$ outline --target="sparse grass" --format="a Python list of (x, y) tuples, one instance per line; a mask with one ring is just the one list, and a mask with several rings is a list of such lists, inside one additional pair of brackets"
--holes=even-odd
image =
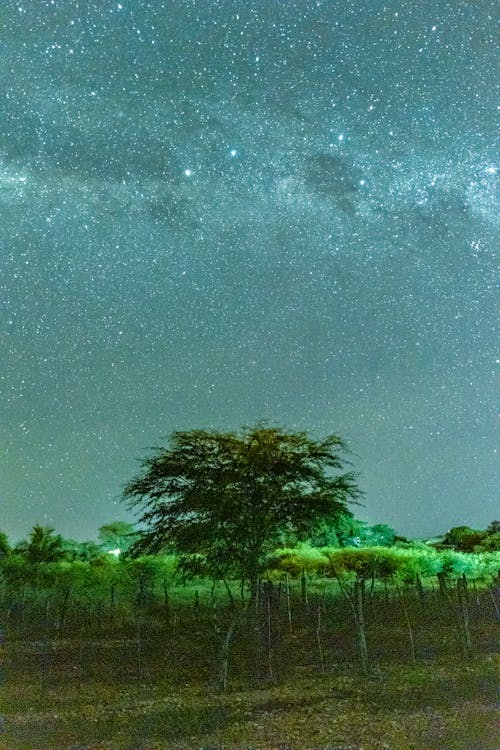
[[(33, 665), (18, 672), (7, 681), (3, 698), (8, 728), (1, 748), (7, 750), (156, 750), (199, 750), (210, 747), (219, 750), (316, 750), (335, 747), (383, 750), (495, 750), (497, 746), (493, 725), (495, 667), (493, 657), (485, 657), (468, 665), (422, 664), (412, 668), (385, 667), (368, 677), (343, 673), (320, 675), (302, 670), (285, 684), (261, 689), (252, 689), (236, 686), (228, 693), (217, 695), (194, 683), (174, 688), (163, 681), (160, 674), (144, 683), (133, 680), (126, 684), (93, 679), (90, 673), (83, 679), (71, 679), (61, 662), (41, 682), (33, 673)], [(105, 666), (111, 671), (117, 666), (118, 651), (109, 648)]]
[[(101, 619), (79, 620), (78, 610), (70, 611), (62, 634), (44, 615), (38, 622), (34, 611), (26, 611), (22, 628), (12, 617), (7, 633), (2, 698), (5, 732), (0, 737), (1, 750), (341, 750), (499, 750), (494, 727), (494, 703), (498, 669), (494, 654), (496, 625), (489, 592), (469, 598), (473, 651), (468, 660), (463, 651), (455, 603), (429, 591), (424, 600), (406, 591), (406, 611), (412, 624), (416, 660), (413, 664), (399, 596), (382, 591), (366, 598), (365, 609), (370, 668), (367, 676), (361, 674), (351, 610), (330, 581), (310, 586), (308, 606), (303, 605), (297, 590), (291, 602), (292, 623), (290, 627), (286, 599), (276, 595), (269, 615), (264, 601), (258, 618), (240, 621), (230, 648), (228, 692), (215, 691), (219, 651), (231, 614), (223, 590), (215, 601), (209, 588), (200, 586), (197, 601), (192, 587), (172, 588), (169, 620), (160, 599), (141, 609), (114, 607), (112, 619), (104, 606)], [(321, 653), (318, 647), (318, 609), (321, 613)]]

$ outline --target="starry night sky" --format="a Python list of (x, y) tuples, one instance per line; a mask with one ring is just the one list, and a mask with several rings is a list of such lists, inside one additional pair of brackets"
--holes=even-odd
[(349, 440), (366, 498), (356, 515), (370, 522), (387, 522), (403, 534), (424, 537), (463, 523), (483, 528), (498, 515), (495, 404), (497, 268), (496, 166), (495, 3), (483, 0), (167, 0), (3, 0), (0, 10), (0, 437), (0, 528), (16, 541), (36, 523), (52, 525), (65, 536), (94, 539), (100, 524), (130, 518), (120, 500), (123, 485), (138, 471), (138, 460), (176, 429), (207, 428), (229, 430), (264, 419), (288, 429), (306, 429), (317, 438), (334, 431)]

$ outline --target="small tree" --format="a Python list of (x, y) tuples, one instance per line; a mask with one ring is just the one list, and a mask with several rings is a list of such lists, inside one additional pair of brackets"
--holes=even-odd
[(256, 595), (258, 578), (267, 554), (288, 538), (302, 539), (309, 535), (321, 520), (347, 511), (347, 502), (357, 500), (361, 495), (352, 472), (341, 473), (345, 466), (346, 444), (337, 435), (331, 435), (321, 440), (314, 440), (302, 432), (286, 432), (278, 428), (257, 425), (243, 430), (241, 434), (212, 432), (201, 430), (173, 433), (168, 447), (159, 449), (143, 461), (141, 473), (125, 487), (124, 498), (132, 506), (141, 507), (140, 521), (146, 525), (146, 531), (135, 547), (137, 551), (158, 552), (173, 543), (179, 553), (204, 555), (206, 570), (213, 578), (224, 580), (233, 575), (249, 586), (252, 600)]
[(473, 552), (475, 546), (480, 545), (482, 541), (486, 538), (488, 532), (480, 530), (474, 529), (467, 526), (458, 526), (450, 529), (444, 537), (443, 540), (443, 545), (449, 546), (458, 551), (465, 552)]
[(65, 558), (65, 546), (63, 538), (60, 534), (56, 534), (54, 529), (46, 526), (35, 525), (32, 530), (27, 540), (22, 542), (16, 546), (16, 551), (25, 555), (28, 561), (32, 563), (47, 562), (56, 562)]

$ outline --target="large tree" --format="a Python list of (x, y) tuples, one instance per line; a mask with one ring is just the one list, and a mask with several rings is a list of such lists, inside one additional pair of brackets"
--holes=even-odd
[(201, 430), (174, 432), (167, 447), (158, 448), (142, 462), (141, 472), (125, 486), (124, 497), (129, 506), (140, 508), (140, 522), (147, 527), (135, 549), (142, 552), (157, 552), (173, 545), (177, 551), (202, 562), (207, 573), (214, 578), (236, 577), (249, 586), (254, 598), (260, 569), (267, 554), (288, 538), (303, 539), (323, 520), (348, 511), (347, 504), (361, 496), (353, 471), (346, 471), (346, 445), (340, 437), (331, 435), (316, 441), (303, 432), (288, 432), (281, 429), (260, 424), (237, 433), (223, 433)]

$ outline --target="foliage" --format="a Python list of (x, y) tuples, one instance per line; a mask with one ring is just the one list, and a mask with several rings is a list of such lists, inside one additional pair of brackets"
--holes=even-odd
[(65, 539), (63, 544), (66, 558), (73, 561), (79, 560), (82, 561), (88, 561), (97, 558), (103, 554), (103, 550), (99, 545), (92, 541), (87, 541), (81, 542), (71, 539)]
[(386, 524), (380, 524), (370, 525), (363, 521), (357, 519), (350, 513), (343, 513), (333, 518), (323, 520), (309, 541), (311, 545), (319, 547), (345, 547), (392, 546), (397, 539), (395, 530)]
[(267, 572), (274, 570), (285, 571), (293, 576), (297, 576), (303, 571), (317, 573), (326, 569), (328, 562), (322, 550), (307, 543), (303, 543), (291, 548), (280, 548), (268, 556), (266, 563), (266, 568)]
[(16, 546), (16, 552), (20, 553), (26, 556), (27, 560), (32, 563), (45, 562), (52, 562), (63, 559), (65, 555), (64, 541), (61, 535), (55, 533), (55, 529), (48, 527), (39, 525), (35, 525), (26, 541), (22, 542)]
[(500, 531), (490, 534), (483, 539), (480, 544), (474, 547), (474, 551), (477, 552), (485, 551), (487, 552), (500, 551)]
[(7, 535), (4, 532), (0, 532), (0, 559), (4, 557), (10, 553), (11, 549)]
[(173, 433), (168, 447), (159, 449), (143, 461), (141, 473), (126, 486), (124, 496), (131, 506), (140, 506), (142, 513), (140, 520), (148, 528), (135, 548), (140, 551), (159, 551), (171, 542), (182, 555), (204, 555), (206, 573), (216, 580), (236, 577), (250, 585), (251, 594), (255, 594), (257, 577), (267, 555), (283, 540), (306, 538), (322, 519), (347, 513), (347, 503), (360, 497), (354, 473), (341, 473), (347, 463), (344, 457), (346, 446), (342, 439), (333, 434), (317, 442), (303, 433), (286, 432), (280, 429), (259, 425), (240, 434), (211, 432), (200, 430)]
[(492, 580), (496, 575), (500, 566), (500, 553), (469, 554), (461, 553), (451, 550), (440, 552), (431, 548), (368, 547), (364, 548), (350, 547), (343, 548), (327, 547), (320, 549), (301, 545), (294, 548), (285, 548), (278, 550), (268, 561), (269, 569), (285, 571), (296, 576), (303, 570), (323, 575), (335, 575), (341, 573), (354, 574), (360, 578), (374, 577), (380, 580), (395, 579), (408, 583), (414, 583), (419, 578), (427, 578), (442, 573), (455, 579), (463, 575), (472, 580)]
[(360, 534), (361, 528), (365, 525), (364, 522), (356, 519), (351, 512), (344, 512), (338, 514), (332, 518), (328, 517), (322, 520), (315, 530), (313, 535), (308, 540), (311, 546), (318, 547), (343, 547), (349, 545), (351, 539), (356, 537)]
[(32, 580), (32, 567), (24, 556), (19, 554), (11, 554), (2, 559), (1, 566), (2, 576), (6, 582), (8, 593), (19, 592), (25, 584)]
[(106, 552), (118, 549), (120, 554), (126, 554), (130, 549), (134, 543), (139, 538), (139, 534), (135, 528), (131, 523), (123, 521), (116, 521), (105, 524), (99, 527), (98, 532), (98, 536), (101, 548)]
[(472, 552), (477, 545), (480, 545), (487, 535), (487, 532), (471, 528), (467, 526), (458, 526), (450, 529), (443, 538), (443, 545), (450, 546), (457, 551), (466, 552)]
[(364, 536), (364, 543), (368, 546), (376, 546), (389, 547), (393, 545), (396, 539), (396, 531), (387, 524), (380, 523), (368, 527)]

